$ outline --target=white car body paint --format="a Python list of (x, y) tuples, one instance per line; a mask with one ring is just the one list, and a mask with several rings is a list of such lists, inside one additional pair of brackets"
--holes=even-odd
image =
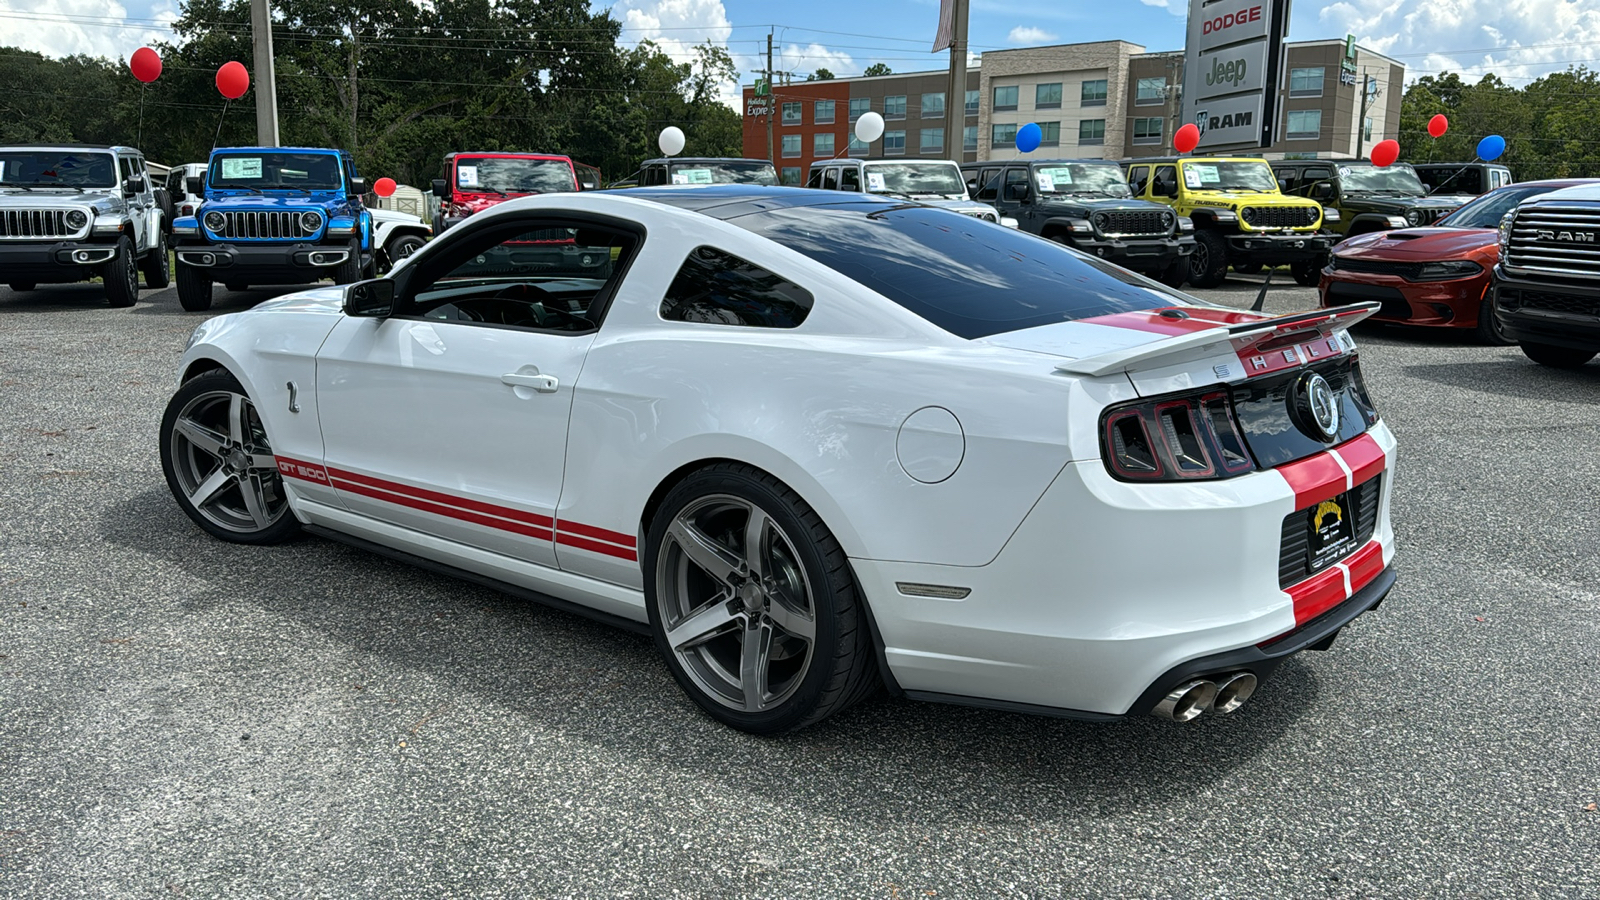
[[(1297, 492), (1276, 469), (1219, 481), (1141, 484), (1113, 479), (1101, 458), (1099, 417), (1105, 406), (1172, 389), (1245, 380), (1239, 357), (1213, 342), (1097, 375), (1061, 371), (1073, 361), (1137, 351), (1163, 335), (1071, 321), (969, 341), (952, 335), (822, 264), (725, 221), (620, 193), (592, 192), (519, 197), (475, 217), (475, 222), (540, 210), (586, 211), (636, 221), (647, 235), (598, 331), (580, 336), (407, 319), (345, 318), (339, 289), (317, 289), (209, 320), (198, 329), (180, 369), (221, 365), (236, 374), (255, 401), (278, 455), (393, 483), (410, 505), (300, 479), (284, 481), (299, 519), (637, 622), (646, 621), (642, 570), (646, 502), (676, 471), (712, 460), (744, 461), (781, 479), (815, 509), (844, 548), (874, 617), (892, 676), (906, 691), (1106, 714), (1124, 714), (1156, 677), (1187, 660), (1256, 644), (1296, 627), (1293, 599), (1278, 584), (1278, 532)], [(800, 327), (784, 330), (666, 321), (658, 313), (664, 293), (689, 251), (704, 244), (750, 260), (812, 291), (816, 306)], [(551, 535), (515, 534), (428, 512), (424, 490), (489, 505)], [(906, 582), (970, 588), (960, 601), (909, 596), (895, 586)], [(1394, 552), (1386, 476), (1375, 540), (1386, 566)], [(1391, 472), (1394, 438), (1381, 422), (1368, 432)], [(503, 374), (555, 377), (549, 392), (505, 383)], [(442, 246), (435, 241), (403, 264), (414, 267)], [(932, 436), (906, 451), (906, 427)], [(289, 382), (297, 383), (300, 413), (288, 411)], [(932, 407), (948, 412), (923, 422), (916, 414)]]

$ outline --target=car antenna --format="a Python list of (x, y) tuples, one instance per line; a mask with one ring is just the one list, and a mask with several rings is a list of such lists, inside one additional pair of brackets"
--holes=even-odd
[(1265, 301), (1274, 271), (1275, 270), (1269, 266), (1266, 271), (1266, 278), (1251, 309), (1254, 313), (1263, 311)]

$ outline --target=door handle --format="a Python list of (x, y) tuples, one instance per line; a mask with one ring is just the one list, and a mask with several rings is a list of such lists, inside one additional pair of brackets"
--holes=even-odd
[(557, 391), (560, 382), (555, 376), (538, 374), (507, 373), (501, 376), (501, 382), (509, 386), (531, 388), (540, 393), (552, 393)]

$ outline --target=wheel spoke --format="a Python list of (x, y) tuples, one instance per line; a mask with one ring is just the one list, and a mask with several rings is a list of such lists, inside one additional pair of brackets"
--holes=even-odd
[(187, 417), (178, 417), (174, 429), (199, 450), (220, 459), (223, 448), (227, 442), (227, 437)]
[(247, 476), (240, 481), (240, 491), (246, 509), (252, 520), (258, 528), (263, 528), (271, 524), (267, 501), (263, 493), (263, 486), (259, 477), (253, 474)]
[(759, 508), (753, 505), (749, 508), (749, 515), (746, 523), (744, 541), (744, 558), (750, 572), (759, 579), (766, 571), (765, 561), (767, 538), (772, 520)]
[(811, 615), (794, 608), (784, 599), (775, 594), (769, 594), (767, 613), (771, 621), (786, 634), (810, 643), (815, 640), (815, 621)]
[(248, 468), (253, 471), (278, 472), (275, 456), (270, 453), (258, 453), (248, 455)]
[(230, 405), (228, 415), (229, 438), (236, 444), (244, 444), (248, 435), (246, 420), (246, 402), (244, 396), (234, 393), (230, 398)]
[(692, 613), (668, 631), (666, 635), (669, 645), (680, 652), (714, 638), (727, 631), (730, 624), (741, 622), (742, 617), (730, 609), (731, 605), (725, 595)]
[(667, 532), (676, 541), (688, 558), (712, 577), (723, 584), (732, 587), (735, 580), (747, 573), (747, 568), (737, 555), (712, 539), (694, 525), (680, 517), (674, 521)]
[(751, 712), (758, 711), (762, 708), (767, 694), (772, 632), (771, 627), (752, 618), (743, 631), (740, 665), (740, 682), (743, 693), (745, 710)]
[(219, 466), (189, 495), (189, 500), (197, 509), (202, 508), (214, 500), (224, 488), (233, 483), (233, 479), (223, 467)]

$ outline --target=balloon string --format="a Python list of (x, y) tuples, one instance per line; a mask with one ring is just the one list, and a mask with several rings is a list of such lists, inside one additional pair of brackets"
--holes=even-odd
[(142, 121), (145, 96), (148, 86), (147, 82), (141, 85), (140, 103), (137, 134), (135, 144), (136, 148), (142, 146)]
[(1424, 196), (1430, 197), (1474, 165), (1481, 162), (1487, 162), (1479, 155), (1475, 155), (1474, 161), (1467, 164), (1431, 189)]
[(215, 150), (220, 139), (220, 132), (231, 101), (230, 99), (225, 98), (225, 104), (217, 126), (213, 141), (213, 150)]

